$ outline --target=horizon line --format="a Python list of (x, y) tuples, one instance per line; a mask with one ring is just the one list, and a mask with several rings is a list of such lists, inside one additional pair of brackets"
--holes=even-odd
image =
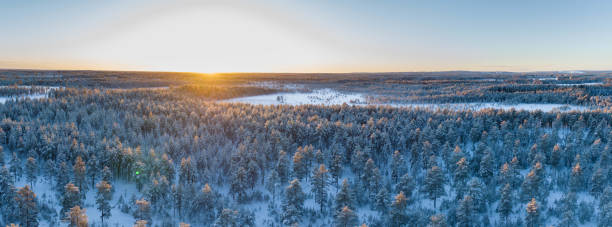
[(462, 72), (485, 73), (561, 73), (584, 72), (612, 72), (612, 69), (582, 69), (566, 70), (562, 69), (558, 70), (545, 70), (523, 71), (510, 71), (506, 70), (490, 71), (485, 70), (481, 71), (477, 70), (454, 70), (410, 71), (364, 71), (342, 72), (254, 72), (246, 72), (248, 71), (240, 72), (202, 72), (180, 71), (149, 70), (131, 70), (109, 69), (44, 69), (22, 68), (0, 68), (0, 71), (54, 71), (75, 72), (80, 71), (103, 72), (141, 72), (164, 73), (181, 73), (204, 74), (214, 75), (217, 74), (375, 74), (379, 73), (382, 74), (405, 73), (429, 73)]

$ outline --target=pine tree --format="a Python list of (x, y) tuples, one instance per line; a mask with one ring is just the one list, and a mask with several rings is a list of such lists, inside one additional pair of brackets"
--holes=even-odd
[(521, 187), (523, 193), (522, 196), (523, 200), (530, 198), (541, 198), (542, 194), (541, 189), (545, 188), (544, 181), (543, 171), (540, 162), (537, 162), (531, 170), (526, 176)]
[(21, 160), (20, 160), (15, 152), (13, 152), (12, 155), (12, 157), (10, 161), (10, 166), (9, 170), (13, 176), (14, 177), (14, 181), (18, 181), (18, 180), (21, 176), (22, 169), (21, 164)]
[(25, 187), (19, 189), (15, 198), (19, 213), (18, 219), (19, 219), (21, 226), (26, 227), (34, 227), (38, 226), (38, 208), (36, 198), (36, 194), (30, 190), (29, 186), (26, 185)]
[(607, 181), (606, 177), (602, 168), (598, 168), (592, 176), (591, 178), (591, 182), (590, 186), (591, 186), (590, 192), (595, 198), (599, 198), (599, 197), (603, 191)]
[(429, 199), (433, 200), (434, 202), (434, 208), (436, 208), (436, 201), (438, 197), (443, 196), (445, 195), (445, 191), (443, 186), (444, 182), (444, 177), (442, 173), (442, 172), (438, 166), (432, 166), (427, 172), (425, 180), (425, 185), (423, 189), (425, 193), (427, 193)]
[(135, 224), (134, 223), (133, 227), (147, 227), (148, 221), (146, 220), (137, 220)]
[(104, 223), (104, 219), (109, 218), (111, 215), (111, 208), (112, 208), (110, 203), (112, 199), (112, 187), (108, 182), (104, 181), (100, 181), (96, 186), (97, 190), (96, 200), (97, 208), (100, 212), (100, 218), (102, 222), (103, 223)]
[(70, 227), (87, 227), (88, 225), (88, 218), (86, 214), (86, 210), (77, 205), (77, 206), (72, 207), (68, 213), (67, 212), (67, 217), (69, 224)]
[[(61, 162), (58, 166), (58, 170), (56, 172), (56, 188), (60, 196), (63, 196), (65, 192), (64, 190), (66, 185), (70, 182), (70, 171), (66, 163), (65, 162)], [(73, 206), (66, 208), (68, 209), (72, 207)]]
[(600, 211), (601, 216), (600, 217), (598, 225), (598, 227), (607, 227), (612, 226), (612, 202), (609, 202), (605, 204)]
[(272, 201), (275, 202), (276, 200), (277, 189), (279, 186), (279, 179), (280, 181), (278, 174), (276, 170), (271, 170), (266, 181), (266, 188), (270, 193), (272, 196)]
[(407, 202), (403, 192), (401, 192), (397, 195), (396, 195), (394, 200), (392, 204), (391, 205), (391, 226), (401, 226), (405, 224), (406, 214), (406, 208)]
[(0, 218), (0, 222), (7, 223), (12, 221), (16, 221), (16, 219), (19, 215), (17, 213), (17, 205), (14, 199), (17, 195), (17, 193), (14, 184), (13, 178), (10, 174), (5, 165), (0, 168), (0, 211), (3, 215), (2, 216), (3, 220)]
[(335, 226), (340, 227), (352, 227), (358, 225), (359, 221), (357, 216), (348, 206), (344, 206), (341, 210), (336, 216), (335, 221), (334, 219)]
[[(5, 160), (4, 150), (2, 146), (0, 146), (0, 167), (3, 167), (5, 164), (5, 162), (4, 158)], [(0, 136), (0, 141), (2, 141), (2, 139)]]
[(87, 175), (90, 180), (91, 184), (91, 188), (94, 188), (95, 186), (95, 182), (96, 178), (101, 170), (99, 168), (97, 157), (94, 155), (93, 155), (87, 160), (86, 165)]
[(612, 202), (612, 188), (611, 186), (607, 186), (604, 190), (600, 198), (599, 199), (599, 205), (601, 211), (605, 205), (610, 202)]
[(242, 167), (240, 167), (233, 175), (230, 187), (230, 193), (232, 193), (232, 195), (236, 195), (238, 196), (238, 200), (241, 201), (244, 199), (247, 188), (247, 171)]
[(328, 170), (326, 169), (324, 164), (320, 164), (319, 168), (315, 168), (313, 172), (312, 179), (311, 184), (312, 182), (312, 192), (314, 195), (315, 202), (317, 202), (320, 206), (320, 212), (323, 212), (323, 207), (325, 203), (327, 200), (327, 192), (326, 188), (327, 184), (327, 174)]
[(183, 158), (181, 161), (180, 171), (179, 176), (179, 183), (186, 184), (190, 184), (194, 183), (195, 179), (195, 169), (192, 164), (191, 157), (187, 157), (189, 158)]
[(525, 218), (526, 225), (529, 227), (534, 227), (539, 226), (539, 208), (535, 198), (532, 198), (530, 202), (527, 204), (526, 209), (527, 214)]
[(193, 208), (194, 212), (194, 216), (202, 216), (205, 222), (211, 222), (214, 218), (215, 198), (215, 194), (209, 184), (205, 184), (200, 192), (197, 197), (197, 202), (196, 200), (195, 205)]
[(54, 161), (50, 159), (45, 162), (45, 167), (44, 178), (47, 179), (49, 183), (53, 184), (53, 179), (55, 178), (56, 172), (55, 174), (56, 169), (56, 165)]
[(61, 201), (62, 208), (60, 212), (60, 214), (66, 214), (73, 207), (82, 205), (80, 191), (78, 187), (71, 183), (69, 183), (65, 185), (64, 190), (64, 194)]
[(468, 227), (473, 225), (474, 217), (474, 211), (475, 211), (473, 198), (471, 196), (467, 195), (460, 201), (459, 206), (456, 211), (457, 225), (457, 226), (462, 227)]
[(405, 166), (405, 162), (401, 154), (397, 149), (392, 156), (391, 176), (394, 183), (397, 183), (400, 177), (404, 175), (405, 171), (404, 166)]
[(85, 163), (79, 155), (76, 159), (73, 169), (74, 173), (74, 178), (75, 184), (79, 189), (85, 193), (86, 191), (87, 186), (86, 179), (86, 168)]
[(36, 183), (37, 171), (37, 166), (36, 161), (33, 157), (29, 157), (27, 160), (26, 165), (26, 178), (29, 183), (32, 188), (35, 181)]
[(298, 179), (298, 180), (302, 180), (306, 175), (308, 170), (307, 169), (307, 164), (304, 155), (299, 150), (294, 154), (293, 159), (293, 169), (294, 177)]
[(102, 181), (110, 182), (112, 179), (112, 174), (110, 170), (107, 166), (104, 166), (103, 170), (102, 171)]
[(350, 186), (347, 179), (344, 179), (342, 183), (340, 191), (336, 194), (336, 203), (335, 210), (336, 212), (340, 212), (343, 207), (347, 206), (350, 208), (354, 207), (353, 206), (353, 201), (352, 194), (350, 188)]
[(482, 212), (486, 210), (486, 204), (484, 192), (485, 188), (481, 181), (477, 178), (473, 178), (469, 183), (468, 190), (468, 196), (469, 194), (473, 201), (473, 207), (475, 211), (477, 211)]
[(334, 184), (336, 188), (337, 190), (338, 188), (338, 181), (342, 171), (342, 156), (338, 155), (334, 155), (330, 166), (330, 173), (334, 180)]
[(151, 219), (151, 215), (150, 202), (144, 199), (135, 200), (136, 210), (134, 214), (135, 219), (140, 220), (145, 220), (150, 221)]
[(463, 198), (465, 191), (468, 177), (469, 167), (466, 159), (465, 158), (461, 158), (456, 164), (454, 174), (454, 182), (453, 180), (454, 185), (453, 185), (456, 189), (456, 196), (458, 200)]
[(387, 213), (390, 202), (389, 194), (386, 188), (384, 187), (382, 187), (377, 194), (375, 199), (374, 201), (374, 205), (377, 211), (378, 210), (383, 215)]
[(493, 160), (490, 153), (487, 152), (483, 158), (481, 159), (479, 173), (480, 176), (483, 180), (486, 185), (489, 185), (494, 174), (493, 171)]
[(226, 209), (224, 208), (221, 212), (219, 216), (216, 220), (214, 226), (216, 227), (237, 226), (236, 220), (237, 212), (230, 209)]
[(513, 200), (512, 195), (512, 189), (509, 183), (506, 183), (502, 190), (501, 191), (501, 196), (500, 201), (498, 205), (497, 211), (500, 215), (500, 217), (503, 217), (506, 224), (508, 223), (508, 218), (512, 211)]
[(444, 215), (440, 214), (438, 215), (433, 215), (429, 217), (430, 221), (427, 226), (428, 227), (447, 227), (448, 225), (446, 222)]
[(406, 173), (401, 177), (399, 182), (396, 186), (396, 191), (397, 193), (402, 192), (404, 192), (405, 197), (407, 198), (408, 202), (410, 202), (412, 197), (412, 193), (415, 187), (414, 183), (410, 174)]
[(282, 151), (279, 154), (279, 158), (276, 166), (276, 170), (279, 176), (280, 181), (283, 185), (288, 181), (290, 173), (289, 172), (289, 163), (288, 158), (286, 152)]
[(568, 227), (571, 226), (576, 226), (577, 224), (576, 218), (577, 198), (575, 193), (574, 192), (570, 192), (562, 199), (562, 203), (561, 206), (559, 210), (561, 213), (561, 221), (560, 226)]
[(285, 200), (282, 205), (283, 213), (281, 218), (284, 225), (289, 225), (298, 224), (301, 220), (303, 213), (303, 205), (305, 198), (305, 196), (300, 185), (299, 180), (294, 179), (286, 189), (285, 192)]
[(577, 163), (576, 163), (572, 169), (570, 177), (570, 183), (569, 183), (571, 192), (572, 191), (575, 192), (581, 191), (581, 190), (583, 187), (584, 182), (583, 180), (583, 176), (582, 169), (579, 162)]

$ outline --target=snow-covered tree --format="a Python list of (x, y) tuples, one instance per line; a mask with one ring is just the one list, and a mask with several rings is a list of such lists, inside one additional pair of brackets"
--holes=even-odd
[(18, 217), (20, 225), (26, 227), (35, 227), (39, 225), (38, 214), (39, 212), (36, 198), (36, 194), (30, 190), (29, 186), (26, 185), (25, 187), (19, 189), (15, 198), (17, 206), (19, 213)]
[(283, 201), (282, 208), (283, 212), (281, 217), (283, 224), (287, 225), (291, 225), (295, 224), (300, 223), (301, 219), (303, 215), (303, 209), (304, 211), (303, 205), (305, 198), (305, 194), (304, 194), (300, 185), (299, 180), (294, 179), (286, 189), (285, 192), (285, 200)]
[(104, 219), (110, 218), (111, 214), (111, 208), (112, 208), (110, 203), (112, 199), (112, 187), (108, 182), (104, 181), (100, 181), (96, 186), (97, 190), (96, 198), (96, 202), (97, 208), (100, 212), (100, 218), (102, 222), (103, 223), (104, 223)]
[(344, 206), (336, 216), (336, 217), (334, 221), (334, 225), (338, 227), (348, 227), (357, 226), (359, 222), (357, 216), (348, 206)]
[(434, 201), (434, 209), (436, 206), (436, 202), (437, 198), (446, 194), (443, 186), (444, 184), (444, 177), (442, 172), (438, 166), (432, 166), (427, 172), (426, 174), (423, 191), (428, 195), (428, 198)]
[(27, 182), (29, 182), (31, 187), (33, 187), (33, 185), (36, 181), (37, 175), (37, 166), (36, 159), (32, 158), (34, 157), (29, 157), (26, 162), (26, 167), (25, 169)]
[(313, 171), (311, 184), (312, 182), (312, 192), (314, 195), (315, 202), (317, 202), (320, 206), (320, 212), (323, 212), (323, 208), (325, 203), (327, 200), (327, 188), (326, 190), (328, 179), (327, 174), (328, 170), (326, 169), (324, 164), (320, 164), (320, 166)]

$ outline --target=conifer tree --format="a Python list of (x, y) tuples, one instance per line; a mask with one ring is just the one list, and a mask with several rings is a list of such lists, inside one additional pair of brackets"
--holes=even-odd
[(344, 206), (338, 214), (337, 214), (334, 222), (336, 227), (350, 227), (358, 225), (358, 218), (356, 214), (347, 206)]
[(430, 221), (427, 226), (428, 227), (447, 227), (448, 225), (446, 222), (444, 215), (440, 214), (436, 215), (432, 215), (429, 219)]
[(104, 181), (100, 181), (96, 186), (97, 190), (96, 199), (97, 208), (100, 212), (100, 218), (102, 222), (103, 223), (104, 223), (104, 219), (111, 217), (111, 205), (110, 203), (112, 199), (112, 187), (108, 182)]
[(110, 182), (112, 179), (112, 174), (110, 170), (107, 166), (104, 166), (103, 170), (102, 171), (102, 181)]
[(394, 200), (391, 205), (391, 225), (394, 226), (401, 226), (405, 224), (406, 216), (406, 208), (407, 202), (403, 192), (400, 192), (399, 194), (395, 196)]
[(0, 219), (4, 223), (8, 223), (12, 221), (16, 221), (16, 219), (19, 215), (17, 213), (17, 205), (15, 199), (14, 199), (17, 195), (16, 189), (14, 185), (13, 177), (10, 174), (5, 165), (0, 168), (0, 213), (3, 213), (2, 217), (4, 220)]
[(501, 191), (501, 196), (500, 201), (498, 205), (497, 211), (500, 215), (500, 217), (503, 217), (506, 224), (508, 223), (508, 218), (509, 216), (512, 212), (513, 201), (512, 194), (512, 189), (509, 183), (506, 183), (502, 190)]
[(598, 227), (607, 227), (612, 226), (612, 202), (609, 202), (605, 204), (600, 211), (601, 216), (599, 220)]
[(305, 196), (300, 185), (299, 180), (294, 179), (286, 189), (285, 192), (285, 200), (282, 205), (283, 213), (281, 218), (284, 225), (288, 225), (299, 224), (301, 220), (303, 213), (303, 205), (305, 198)]
[(402, 193), (403, 191), (405, 196), (410, 203), (411, 200), (413, 191), (415, 187), (413, 180), (409, 173), (406, 173), (401, 177), (399, 182), (396, 186), (396, 191), (398, 194), (401, 190)]
[(593, 174), (591, 178), (591, 185), (590, 183), (591, 188), (589, 192), (596, 198), (600, 198), (599, 197), (603, 191), (607, 181), (606, 177), (602, 168), (598, 168)]
[(13, 152), (12, 155), (12, 157), (10, 161), (10, 166), (9, 170), (13, 176), (14, 177), (14, 181), (19, 181), (17, 180), (21, 177), (22, 169), (21, 161), (15, 152)]
[(294, 177), (298, 179), (298, 180), (302, 180), (306, 175), (308, 170), (306, 161), (304, 155), (299, 150), (294, 154), (293, 159), (293, 169)]
[(137, 220), (145, 220), (150, 221), (151, 219), (151, 213), (150, 202), (144, 199), (140, 199), (135, 201), (136, 209), (134, 216)]
[(65, 185), (64, 190), (64, 194), (61, 201), (62, 208), (60, 212), (60, 214), (65, 214), (69, 212), (71, 208), (82, 205), (80, 191), (78, 187), (71, 183), (69, 183)]
[(75, 184), (79, 189), (85, 193), (86, 191), (87, 186), (86, 179), (86, 168), (85, 163), (80, 156), (77, 156), (73, 169), (74, 175), (74, 180)]
[(474, 211), (475, 211), (473, 198), (469, 195), (467, 195), (460, 201), (459, 206), (456, 211), (457, 222), (457, 226), (462, 227), (466, 227), (473, 226), (473, 223), (475, 219), (474, 216)]
[(577, 224), (576, 218), (577, 200), (576, 194), (573, 192), (568, 192), (562, 200), (561, 206), (559, 210), (561, 213), (561, 221), (560, 226), (568, 227), (569, 226), (576, 226)]
[(377, 194), (375, 199), (374, 202), (375, 209), (382, 213), (383, 215), (387, 213), (390, 202), (389, 194), (386, 188), (384, 187), (382, 187)]
[(33, 157), (29, 157), (26, 162), (26, 178), (29, 183), (32, 188), (35, 181), (36, 183), (37, 171), (37, 166), (36, 161)]
[(392, 171), (391, 176), (394, 183), (397, 183), (401, 176), (403, 176), (405, 171), (404, 167), (405, 163), (405, 162), (401, 154), (397, 149), (393, 154), (392, 159), (392, 164), (391, 169)]
[(530, 227), (535, 227), (539, 226), (539, 217), (540, 213), (539, 212), (539, 208), (535, 198), (532, 198), (530, 202), (526, 205), (526, 210), (527, 214), (525, 217), (525, 221), (527, 226)]
[(72, 207), (68, 213), (67, 211), (67, 218), (70, 227), (88, 227), (88, 218), (86, 214), (86, 210), (77, 205), (77, 206)]
[(338, 181), (342, 171), (342, 156), (336, 154), (336, 155), (333, 156), (330, 167), (330, 173), (333, 178), (334, 184), (337, 190), (338, 188)]
[(327, 174), (328, 170), (326, 169), (324, 164), (320, 164), (319, 168), (315, 168), (313, 172), (312, 179), (311, 184), (312, 182), (312, 192), (314, 195), (315, 202), (317, 202), (320, 206), (320, 212), (323, 212), (323, 207), (325, 203), (327, 200), (327, 190), (326, 190), (328, 178), (327, 180)]
[(347, 206), (350, 208), (354, 207), (353, 206), (353, 201), (352, 194), (350, 188), (350, 186), (347, 179), (344, 179), (342, 183), (340, 191), (336, 194), (336, 203), (335, 210), (336, 212), (340, 212), (343, 207)]
[(438, 166), (433, 166), (427, 171), (425, 181), (425, 185), (423, 189), (425, 193), (427, 193), (429, 199), (433, 200), (434, 202), (434, 208), (436, 208), (436, 201), (438, 197), (445, 195), (445, 191), (443, 186), (444, 182), (444, 177), (442, 173), (442, 172)]
[(279, 176), (280, 181), (283, 185), (288, 182), (289, 176), (290, 175), (289, 170), (289, 163), (288, 158), (286, 152), (280, 150), (279, 157), (276, 167), (276, 170)]
[(36, 194), (30, 190), (29, 186), (26, 185), (25, 187), (19, 189), (15, 198), (19, 213), (18, 219), (22, 227), (35, 227), (39, 225), (38, 218), (38, 212), (39, 212), (36, 199)]

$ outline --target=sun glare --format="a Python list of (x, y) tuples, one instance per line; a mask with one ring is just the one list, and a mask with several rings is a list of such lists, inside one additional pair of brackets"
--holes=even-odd
[[(233, 9), (213, 8), (191, 10), (165, 14), (147, 21), (139, 21), (95, 40), (93, 45), (88, 45), (77, 49), (83, 59), (89, 59), (95, 62), (106, 62), (116, 65), (128, 61), (133, 69), (139, 69), (169, 71), (184, 71), (208, 73), (225, 72), (256, 72), (294, 70), (298, 67), (314, 65), (326, 58), (333, 59), (336, 55), (323, 45), (309, 39), (308, 35), (302, 36), (290, 28), (248, 12)], [(112, 63), (105, 59), (115, 59)]]

